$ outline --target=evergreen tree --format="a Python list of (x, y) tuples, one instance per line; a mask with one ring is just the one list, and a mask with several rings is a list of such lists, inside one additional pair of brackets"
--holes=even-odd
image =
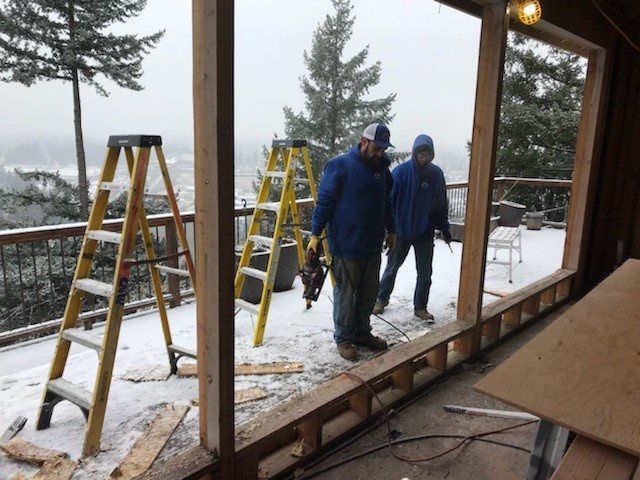
[(379, 83), (382, 64), (378, 61), (370, 65), (366, 65), (369, 52), (368, 46), (349, 59), (343, 59), (344, 50), (352, 35), (355, 21), (350, 0), (331, 0), (336, 14), (327, 16), (314, 32), (310, 52), (304, 51), (304, 61), (309, 73), (301, 78), (301, 87), (305, 97), (305, 112), (296, 113), (289, 107), (284, 107), (285, 123), (285, 133), (288, 138), (305, 139), (309, 141), (310, 152), (316, 177), (320, 177), (323, 163), (335, 155), (343, 152), (356, 143), (367, 125), (374, 122), (389, 123), (393, 118), (391, 111), (396, 93), (377, 99), (364, 99), (370, 90)]
[[(585, 65), (583, 60), (578, 56), (555, 47), (543, 45), (520, 34), (512, 32), (507, 45), (497, 153), (496, 176), (505, 176), (570, 179), (572, 174), (585, 78)], [(534, 209), (553, 208), (567, 202), (567, 191), (563, 190), (542, 192), (538, 189), (516, 188), (509, 197)]]
[(76, 151), (78, 170), (78, 192), (80, 215), (84, 220), (88, 217), (89, 201), (81, 117), (80, 82), (90, 85), (101, 95), (108, 96), (108, 92), (97, 79), (99, 74), (124, 88), (139, 90), (143, 88), (139, 81), (142, 74), (142, 59), (162, 38), (164, 30), (147, 36), (141, 36), (126, 34), (118, 35), (109, 31), (113, 25), (139, 15), (146, 6), (147, 0), (5, 0), (0, 5), (0, 80), (7, 82), (18, 82), (28, 86), (42, 80), (62, 80), (72, 82)]

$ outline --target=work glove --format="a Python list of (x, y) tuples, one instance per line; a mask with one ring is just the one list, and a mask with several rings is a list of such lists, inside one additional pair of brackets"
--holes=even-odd
[(440, 233), (442, 234), (442, 238), (447, 244), (451, 243), (452, 239), (450, 231), (447, 229), (448, 230), (444, 230)]
[(386, 249), (387, 247), (390, 252), (395, 247), (396, 239), (396, 234), (394, 233), (389, 233), (386, 238), (385, 247)]
[(318, 249), (318, 245), (320, 241), (319, 237), (315, 235), (312, 235), (308, 243), (307, 247), (307, 251), (312, 250), (317, 253)]

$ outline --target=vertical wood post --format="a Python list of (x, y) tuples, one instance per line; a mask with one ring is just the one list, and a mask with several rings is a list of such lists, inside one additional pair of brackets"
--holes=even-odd
[(582, 288), (586, 249), (582, 249), (587, 240), (587, 215), (594, 177), (595, 163), (594, 159), (597, 150), (604, 114), (604, 107), (605, 97), (602, 93), (607, 69), (605, 65), (606, 55), (606, 50), (592, 50), (589, 55), (576, 148), (567, 224), (567, 231), (562, 268), (578, 271), (573, 287), (574, 292)]
[(193, 88), (196, 210), (195, 217), (195, 236), (197, 257), (196, 282), (200, 294), (197, 299), (197, 346), (198, 358), (200, 439), (204, 447), (216, 452), (219, 459), (219, 479), (233, 479), (235, 466), (234, 425), (234, 299), (233, 289), (234, 269), (234, 103), (233, 98), (234, 0), (193, 0)]
[(489, 215), (491, 203), (496, 151), (498, 127), (507, 32), (509, 18), (505, 1), (485, 5), (483, 8), (476, 96), (470, 162), (468, 195), (465, 222), (465, 240), (463, 244), (462, 261), (457, 314), (458, 319), (475, 323), (476, 327), (473, 340), (473, 351), (480, 349), (481, 333), (481, 307), (485, 270), (485, 260), (489, 227)]

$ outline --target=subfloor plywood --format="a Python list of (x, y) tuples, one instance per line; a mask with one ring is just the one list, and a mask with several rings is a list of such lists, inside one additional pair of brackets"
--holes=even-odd
[(640, 346), (640, 260), (629, 260), (564, 314), (510, 358), (478, 382), (475, 387), (478, 391), (567, 428), (589, 438), (622, 450), (636, 456), (640, 456)]

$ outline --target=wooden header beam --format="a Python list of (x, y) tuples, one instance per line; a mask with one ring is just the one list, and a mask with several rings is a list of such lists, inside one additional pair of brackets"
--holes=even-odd
[(476, 334), (473, 340), (473, 351), (480, 347), (482, 289), (484, 284), (485, 260), (489, 229), (489, 219), (496, 154), (499, 113), (503, 80), (504, 60), (509, 19), (506, 2), (484, 5), (483, 11), (480, 44), (478, 74), (471, 151), (466, 218), (474, 220), (467, 222), (465, 229), (465, 241), (463, 245), (461, 275), (459, 289), (457, 316), (458, 320), (471, 322), (477, 325)]
[(219, 474), (221, 479), (234, 479), (235, 462), (234, 439), (234, 325), (233, 288), (234, 266), (234, 179), (232, 174), (234, 165), (234, 112), (233, 89), (234, 45), (234, 0), (193, 0), (193, 85), (196, 212), (195, 217), (196, 249), (196, 282), (202, 295), (197, 298), (197, 339), (201, 444), (207, 449), (215, 452), (219, 459)]

